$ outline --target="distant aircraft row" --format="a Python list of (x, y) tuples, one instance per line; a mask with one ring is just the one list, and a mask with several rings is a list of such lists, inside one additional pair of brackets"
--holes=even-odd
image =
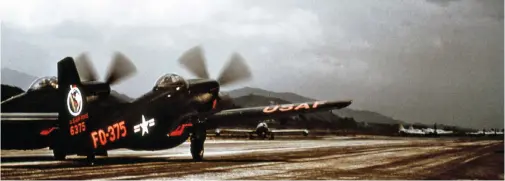
[(407, 129), (404, 128), (403, 125), (400, 124), (399, 131), (400, 134), (414, 135), (418, 135), (437, 134), (445, 135), (449, 134), (453, 134), (453, 131), (449, 131), (441, 129), (425, 128), (419, 129), (415, 129), (412, 125)]
[(481, 130), (474, 132), (468, 132), (464, 134), (469, 135), (503, 135), (504, 133), (503, 128), (501, 131), (497, 130), (491, 130), (485, 131), (487, 130)]
[[(417, 129), (412, 126), (412, 125), (407, 129), (404, 128), (402, 124), (400, 124), (398, 133), (401, 135), (448, 135), (452, 135), (457, 134), (453, 131), (449, 130), (437, 129), (435, 124), (435, 128), (427, 128)], [(465, 135), (503, 135), (503, 130), (499, 131), (500, 130), (493, 130), (487, 131), (479, 130), (481, 131), (473, 132), (466, 132)]]

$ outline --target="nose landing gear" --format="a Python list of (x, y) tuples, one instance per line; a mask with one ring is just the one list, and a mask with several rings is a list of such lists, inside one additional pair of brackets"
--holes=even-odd
[(193, 131), (190, 138), (191, 143), (190, 144), (190, 150), (192, 157), (194, 161), (201, 161), (203, 160), (204, 148), (204, 144), (206, 137), (206, 129), (204, 123), (196, 123), (198, 124), (194, 124)]

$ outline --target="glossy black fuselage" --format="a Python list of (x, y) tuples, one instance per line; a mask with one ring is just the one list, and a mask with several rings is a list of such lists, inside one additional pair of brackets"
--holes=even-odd
[[(89, 115), (86, 124), (86, 131), (81, 132), (84, 142), (75, 142), (69, 143), (71, 148), (74, 143), (76, 148), (83, 148), (82, 144), (91, 145), (97, 144), (96, 150), (103, 149), (107, 150), (119, 148), (125, 148), (135, 150), (157, 150), (170, 148), (180, 145), (188, 139), (192, 126), (192, 118), (200, 113), (213, 110), (213, 100), (218, 99), (219, 85), (216, 81), (210, 80), (193, 79), (188, 81), (188, 88), (177, 90), (173, 88), (153, 89), (131, 102), (125, 102), (112, 96), (91, 101), (86, 111)], [(58, 125), (56, 120), (31, 120), (29, 121), (2, 121), (2, 149), (37, 149), (51, 146), (52, 142), (56, 139), (54, 135), (40, 135), (41, 131), (50, 129)], [(55, 89), (23, 93), (9, 102), (2, 103), (2, 113), (57, 113), (60, 108), (57, 100), (59, 92)], [(112, 139), (112, 131), (108, 130), (110, 125), (115, 130), (114, 124), (123, 121), (126, 132), (125, 137), (116, 136)], [(155, 124), (148, 128), (148, 133), (135, 132), (135, 126), (141, 124), (143, 118), (147, 121), (153, 119)], [(92, 133), (102, 130), (108, 135), (105, 144), (101, 145), (99, 136), (93, 137)], [(205, 102), (193, 101), (195, 97), (203, 94), (209, 94), (213, 97)], [(83, 150), (74, 150), (77, 154)]]
[[(104, 109), (99, 106), (93, 106), (99, 102), (91, 103), (88, 110), (89, 118), (87, 123), (88, 131), (81, 134), (86, 134), (95, 150), (108, 150), (121, 148), (125, 148), (135, 150), (158, 150), (171, 148), (179, 145), (186, 141), (190, 135), (191, 130), (198, 116), (203, 113), (212, 111), (213, 107), (213, 103), (218, 97), (219, 85), (216, 81), (210, 80), (190, 80), (188, 88), (156, 88), (141, 96), (131, 103), (119, 106), (115, 106), (112, 110)], [(195, 101), (195, 97), (199, 96), (205, 94), (211, 95), (211, 98), (205, 101)], [(123, 122), (125, 131), (114, 128), (114, 124), (121, 124)], [(143, 128), (141, 124), (145, 124)]]

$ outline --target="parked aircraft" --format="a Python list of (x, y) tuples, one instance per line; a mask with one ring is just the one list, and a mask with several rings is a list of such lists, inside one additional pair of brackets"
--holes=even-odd
[[(120, 54), (117, 61), (124, 62), (112, 67), (104, 82), (98, 82), (97, 77), (89, 62), (84, 61), (84, 65), (77, 67), (72, 57), (66, 57), (58, 62), (57, 91), (56, 99), (50, 101), (55, 102), (59, 113), (48, 115), (38, 112), (32, 113), (14, 112), (9, 115), (2, 114), (2, 131), (9, 130), (27, 135), (36, 135), (32, 131), (36, 130), (37, 136), (48, 136), (48, 145), (53, 151), (55, 158), (60, 160), (69, 155), (86, 155), (89, 163), (93, 163), (96, 155), (107, 155), (108, 150), (123, 148), (134, 150), (161, 150), (176, 147), (190, 138), (190, 152), (194, 160), (203, 160), (204, 144), (206, 137), (206, 126), (208, 122), (219, 121), (263, 120), (296, 115), (302, 113), (325, 111), (347, 107), (352, 101), (321, 101), (232, 109), (217, 109), (216, 105), (223, 101), (219, 95), (220, 87), (250, 78), (250, 72), (239, 54), (234, 54), (226, 67), (217, 80), (210, 79), (207, 72), (201, 48), (195, 47), (184, 53), (178, 61), (199, 78), (197, 79), (186, 79), (176, 74), (165, 74), (158, 79), (152, 89), (132, 102), (111, 104), (103, 104), (110, 95), (110, 86), (136, 71), (128, 59)], [(15, 149), (32, 149), (40, 145), (34, 146), (32, 142), (17, 142)], [(33, 104), (42, 106), (44, 103), (27, 100), (19, 104)], [(32, 114), (48, 120), (31, 119)], [(2, 149), (10, 149), (5, 146), (2, 141)], [(5, 128), (4, 123), (8, 123), (9, 127)], [(16, 138), (10, 140), (16, 143)], [(11, 134), (5, 136), (12, 138)]]
[(425, 132), (419, 129), (414, 129), (412, 125), (407, 129), (404, 128), (402, 124), (400, 124), (399, 127), (399, 134), (402, 135), (417, 135), (417, 136), (421, 135), (425, 135)]
[(252, 135), (256, 135), (258, 138), (265, 139), (268, 137), (269, 139), (273, 140), (275, 136), (275, 134), (281, 134), (292, 133), (297, 134), (295, 133), (301, 134), (305, 136), (308, 136), (309, 132), (307, 129), (275, 129), (269, 128), (267, 123), (265, 122), (267, 121), (261, 121), (256, 127), (256, 129), (223, 129), (217, 128), (215, 131), (216, 136), (220, 136), (223, 133), (243, 133), (248, 134), (250, 139), (252, 139), (255, 137)]

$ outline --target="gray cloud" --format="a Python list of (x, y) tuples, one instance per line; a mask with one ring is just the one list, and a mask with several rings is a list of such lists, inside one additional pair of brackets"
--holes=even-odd
[[(60, 22), (36, 27), (29, 27), (15, 21), (2, 27), (2, 66), (13, 67), (36, 75), (55, 74), (55, 63), (65, 56), (74, 56), (83, 51), (89, 52), (101, 75), (106, 71), (112, 51), (120, 50), (129, 56), (138, 66), (139, 72), (137, 76), (114, 88), (134, 96), (138, 96), (149, 90), (158, 76), (168, 72), (176, 72), (184, 76), (192, 76), (180, 67), (176, 61), (182, 52), (200, 43), (206, 51), (211, 75), (217, 75), (232, 51), (240, 52), (247, 60), (255, 77), (253, 81), (227, 88), (235, 88), (245, 85), (277, 91), (288, 91), (320, 99), (354, 99), (352, 108), (372, 110), (410, 122), (441, 123), (475, 127), (503, 127), (503, 1), (456, 1), (448, 3), (419, 1), (341, 1), (223, 1), (198, 10), (186, 7), (188, 12), (181, 10), (165, 16), (154, 16), (155, 10), (128, 21), (133, 15), (105, 23), (100, 19), (70, 18)], [(114, 12), (109, 16), (103, 15), (104, 19), (114, 17)], [(26, 52), (22, 56), (18, 54), (19, 50)], [(181, 15), (192, 15), (185, 19)]]

